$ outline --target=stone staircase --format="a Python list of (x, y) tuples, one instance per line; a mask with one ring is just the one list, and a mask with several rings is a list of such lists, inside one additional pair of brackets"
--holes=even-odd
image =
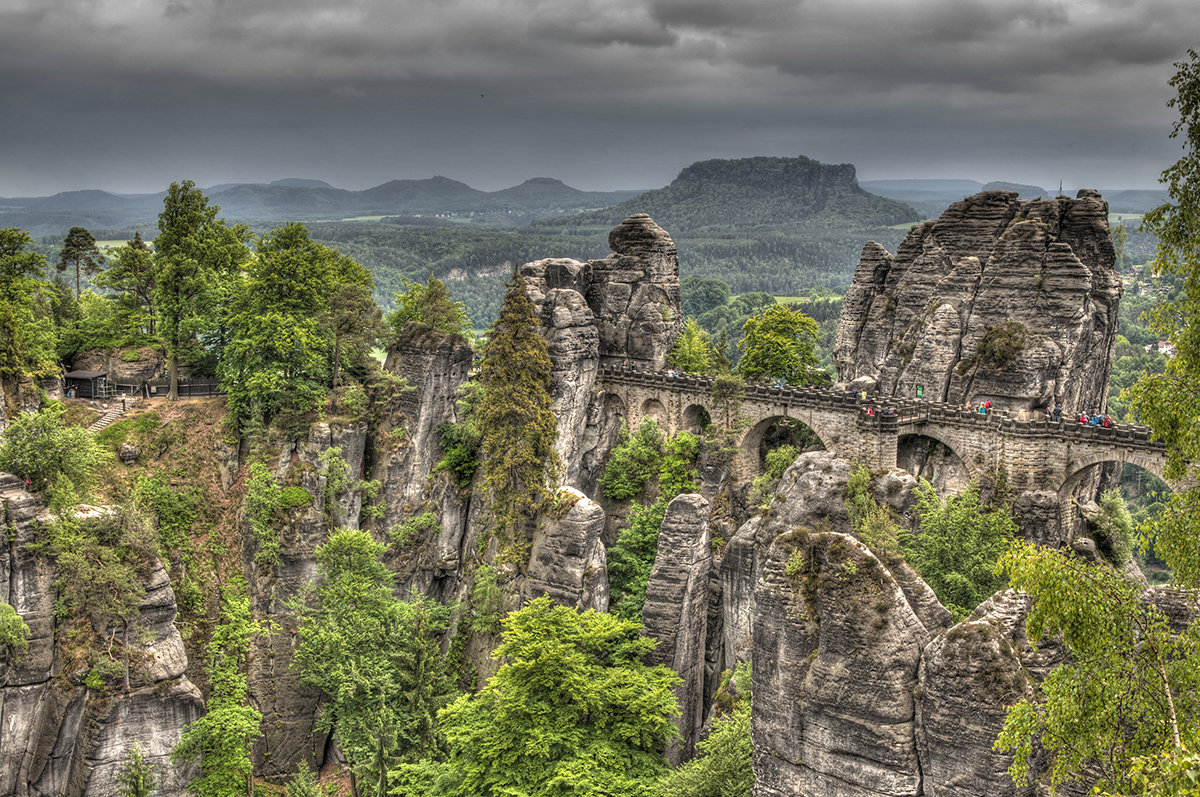
[(88, 427), (88, 431), (93, 433), (98, 432), (115, 422), (137, 403), (139, 397), (135, 395), (115, 400), (113, 405), (96, 421), (92, 425)]

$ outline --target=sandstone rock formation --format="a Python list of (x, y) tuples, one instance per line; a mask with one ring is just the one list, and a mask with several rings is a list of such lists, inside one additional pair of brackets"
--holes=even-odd
[(944, 632), (926, 647), (921, 660), (919, 698), (917, 702), (918, 737), (925, 792), (929, 797), (988, 797), (994, 795), (1038, 795), (1037, 787), (1015, 787), (1008, 772), (1012, 757), (991, 749), (1004, 723), (1007, 707), (1021, 698), (1032, 696), (1033, 685), (1043, 679), (1050, 668), (1065, 660), (1061, 645), (1046, 641), (1033, 648), (1026, 637), (1025, 622), (1031, 605), (1028, 598), (1004, 590), (980, 606), (971, 617)]
[(109, 382), (138, 385), (145, 381), (163, 377), (166, 360), (162, 353), (150, 347), (143, 346), (136, 349), (101, 349), (79, 353), (72, 364), (72, 370), (96, 370), (109, 372)]
[[(51, 560), (32, 550), (42, 537), (38, 524), (50, 521), (37, 497), (24, 491), (21, 479), (0, 473), (0, 520), (9, 533), (0, 536), (0, 597), (13, 606), (30, 627), (29, 650), (16, 661), (0, 657), (0, 793), (48, 797), (52, 795), (108, 797), (116, 793), (113, 777), (136, 742), (163, 779), (156, 793), (171, 797), (181, 796), (193, 770), (170, 764), (170, 754), (186, 724), (201, 716), (203, 705), (199, 691), (184, 674), (187, 663), (180, 634), (173, 624), (176, 613), (175, 597), (161, 565), (148, 576), (146, 593), (140, 605), (139, 632), (134, 640), (141, 662), (131, 674), (131, 694), (96, 692), (84, 686), (77, 662), (70, 667), (55, 648), (54, 581), (58, 576)], [(97, 629), (107, 636), (113, 629)]]
[(873, 384), (880, 395), (913, 397), (921, 385), (925, 399), (969, 405), (987, 399), (1005, 411), (1030, 410), (1059, 402), (1068, 413), (1103, 409), (1117, 331), (1117, 306), (1121, 293), (1107, 221), (1107, 204), (1095, 191), (1081, 190), (1076, 198), (1021, 202), (1015, 192), (987, 191), (951, 205), (940, 218), (914, 228), (893, 255), (874, 242), (866, 245), (845, 299), (835, 344), (835, 358), (840, 381)]
[(582, 262), (560, 258), (535, 261), (525, 264), (520, 270), (536, 303), (555, 289), (569, 289), (581, 294), (594, 316), (598, 334), (598, 352), (603, 361), (631, 361), (648, 370), (660, 370), (665, 367), (667, 355), (682, 326), (678, 259), (675, 245), (668, 234), (646, 214), (640, 213), (627, 218), (610, 232), (608, 242), (613, 254), (604, 259)]
[(684, 680), (675, 691), (680, 713), (676, 723), (682, 738), (667, 750), (667, 758), (675, 765), (692, 757), (704, 721), (705, 693), (705, 652), (710, 582), (713, 554), (708, 525), (709, 502), (697, 494), (684, 494), (676, 497), (668, 504), (659, 536), (657, 553), (648, 583), (642, 617), (645, 635), (657, 639), (659, 644), (646, 658), (649, 663), (662, 664), (674, 670)]
[(570, 506), (561, 518), (550, 518), (534, 534), (524, 587), (526, 600), (546, 594), (558, 604), (585, 610), (607, 611), (609, 603), (605, 550), (600, 538), (604, 528), (605, 518), (602, 507), (573, 488), (563, 488), (556, 499)]

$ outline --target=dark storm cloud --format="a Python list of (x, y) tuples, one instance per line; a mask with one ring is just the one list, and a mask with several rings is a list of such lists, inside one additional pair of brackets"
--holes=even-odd
[(441, 173), (491, 189), (535, 175), (554, 175), (586, 189), (661, 185), (694, 159), (762, 154), (804, 154), (826, 161), (856, 163), (863, 177), (940, 176), (1150, 186), (1172, 157), (1167, 79), (1200, 30), (1191, 0), (1037, 0), (505, 0), (75, 0), (0, 0), (0, 75), (7, 120), (0, 128), (0, 196), (85, 187), (154, 190), (183, 175), (205, 182), (311, 175), (350, 187)]

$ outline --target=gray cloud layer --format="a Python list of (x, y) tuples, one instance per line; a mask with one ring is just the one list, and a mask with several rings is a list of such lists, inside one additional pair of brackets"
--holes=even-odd
[(484, 188), (502, 187), (533, 175), (554, 175), (582, 188), (654, 187), (695, 159), (797, 153), (832, 162), (854, 162), (863, 178), (913, 176), (1006, 179), (1051, 184), (1149, 187), (1179, 151), (1169, 140), (1168, 79), (1200, 29), (1192, 0), (737, 0), (345, 0), (336, 4), (306, 0), (0, 0), (0, 75), (6, 119), (0, 127), (0, 195), (36, 194), (81, 187), (150, 191), (187, 176), (201, 183), (311, 175), (353, 188), (397, 177), (451, 176)]

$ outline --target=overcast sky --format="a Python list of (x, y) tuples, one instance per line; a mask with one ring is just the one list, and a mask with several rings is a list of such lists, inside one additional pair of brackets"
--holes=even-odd
[(1150, 188), (1181, 151), (1169, 138), (1172, 64), (1200, 43), (1200, 11), (1192, 0), (444, 0), (0, 0), (0, 196), (39, 195), (78, 188), (152, 192), (185, 177), (201, 185), (307, 176), (356, 190), (394, 179), (444, 175), (490, 191), (544, 175), (590, 190), (660, 187), (696, 159), (802, 154), (828, 163), (854, 163), (861, 180), (895, 178), (1002, 179), (1051, 187)]

